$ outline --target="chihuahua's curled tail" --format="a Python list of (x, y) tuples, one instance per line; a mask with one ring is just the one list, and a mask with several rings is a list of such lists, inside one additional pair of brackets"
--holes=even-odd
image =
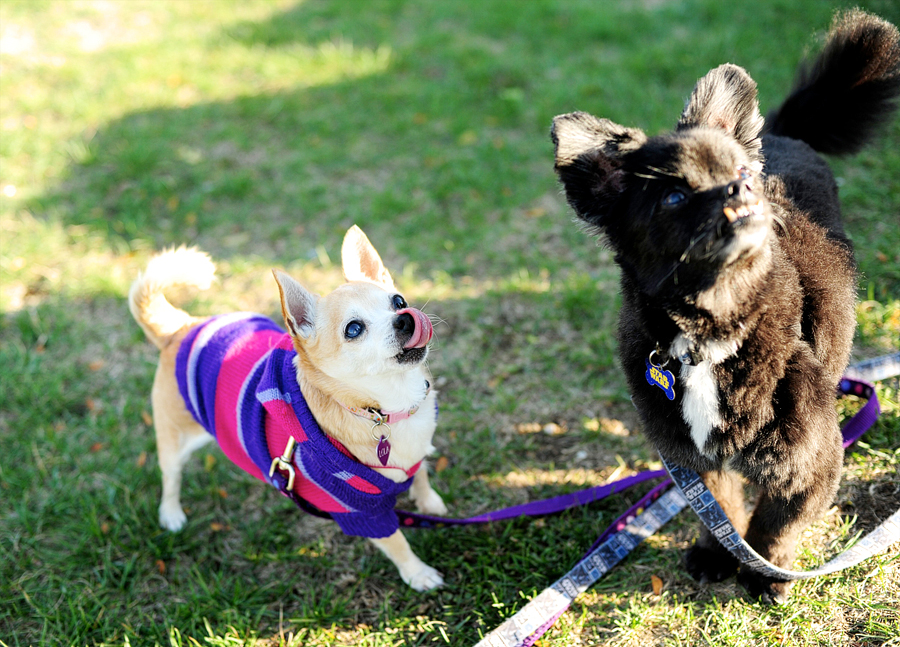
[(186, 286), (201, 289), (208, 289), (215, 277), (215, 265), (207, 254), (196, 249), (182, 246), (176, 249), (169, 249), (151, 259), (146, 269), (134, 282), (129, 293), (129, 307), (133, 316), (151, 342), (160, 349), (164, 348), (169, 342), (174, 334), (186, 326), (196, 323), (200, 320), (169, 303), (164, 294), (165, 289), (176, 286)]
[(792, 91), (781, 106), (766, 117), (766, 132), (804, 141), (820, 153), (839, 155), (853, 154), (861, 150), (893, 115), (900, 92), (900, 31), (890, 23), (857, 9), (840, 14), (834, 20), (824, 48), (815, 59), (800, 66)]

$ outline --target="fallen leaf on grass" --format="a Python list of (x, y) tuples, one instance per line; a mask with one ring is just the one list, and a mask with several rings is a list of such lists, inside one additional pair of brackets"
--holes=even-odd
[(436, 460), (434, 468), (436, 473), (439, 473), (445, 470), (449, 465), (449, 459), (445, 456), (441, 456)]
[(145, 466), (147, 459), (147, 451), (141, 451), (137, 459), (136, 464), (138, 468), (142, 468)]
[(651, 575), (651, 582), (653, 593), (654, 595), (659, 596), (663, 589), (663, 580), (656, 575)]
[(151, 427), (153, 424), (153, 420), (151, 415), (148, 411), (144, 410), (141, 413), (142, 420), (146, 426)]
[(90, 447), (90, 452), (92, 453), (96, 453), (100, 451), (104, 446), (102, 442), (94, 442)]
[(165, 562), (161, 559), (157, 559), (159, 560), (156, 560), (156, 565), (158, 572), (162, 575), (164, 575), (166, 571), (166, 566)]

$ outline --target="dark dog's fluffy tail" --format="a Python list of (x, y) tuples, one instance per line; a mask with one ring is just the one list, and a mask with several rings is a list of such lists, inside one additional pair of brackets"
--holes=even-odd
[(767, 117), (766, 132), (802, 140), (819, 152), (838, 155), (856, 153), (875, 135), (879, 127), (892, 116), (900, 91), (900, 33), (895, 26), (879, 18), (856, 9), (836, 16), (822, 51), (812, 63), (807, 62), (801, 65), (792, 91), (782, 105)]

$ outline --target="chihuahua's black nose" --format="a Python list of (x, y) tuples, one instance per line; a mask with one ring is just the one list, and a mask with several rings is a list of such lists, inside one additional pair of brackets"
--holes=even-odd
[(410, 313), (401, 313), (394, 320), (393, 327), (398, 332), (410, 336), (415, 332), (415, 321)]

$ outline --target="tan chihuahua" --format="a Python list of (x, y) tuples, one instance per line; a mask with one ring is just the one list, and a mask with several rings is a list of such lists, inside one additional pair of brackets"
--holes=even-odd
[(130, 289), (129, 304), (133, 316), (161, 353), (152, 391), (152, 402), (163, 489), (159, 513), (161, 526), (177, 532), (187, 521), (180, 502), (181, 469), (193, 451), (214, 438), (229, 458), (248, 473), (273, 485), (307, 511), (329, 514), (347, 535), (366, 536), (396, 565), (404, 582), (420, 592), (443, 585), (442, 575), (413, 554), (393, 512), (396, 496), (407, 490), (421, 512), (444, 516), (447, 507), (429, 484), (424, 457), (434, 450), (431, 442), (436, 425), (436, 398), (425, 363), (433, 330), (427, 315), (407, 305), (365, 234), (356, 225), (347, 231), (342, 248), (342, 265), (346, 283), (321, 299), (284, 273), (275, 271), (287, 333), (270, 319), (253, 313), (236, 313), (208, 318), (196, 318), (168, 303), (163, 292), (168, 286), (185, 285), (205, 289), (212, 283), (215, 267), (207, 255), (195, 249), (168, 250), (154, 257)]

